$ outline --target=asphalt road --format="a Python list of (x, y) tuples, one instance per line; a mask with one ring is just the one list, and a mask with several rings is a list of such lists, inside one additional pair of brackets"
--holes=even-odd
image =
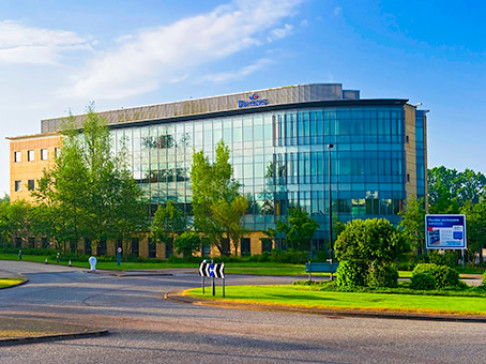
[[(0, 348), (0, 364), (33, 363), (279, 363), (486, 363), (486, 324), (468, 323), (336, 317), (321, 315), (264, 311), (251, 311), (191, 305), (166, 301), (163, 297), (166, 292), (200, 286), (200, 278), (195, 274), (179, 273), (169, 276), (142, 276), (120, 277), (89, 273), (85, 270), (24, 262), (0, 262), (0, 270), (23, 273), (31, 280), (28, 284), (12, 289), (0, 290), (0, 316), (41, 319), (107, 329), (112, 333), (105, 337), (59, 341)], [(280, 277), (228, 276), (227, 284), (256, 284), (289, 283), (292, 278)]]

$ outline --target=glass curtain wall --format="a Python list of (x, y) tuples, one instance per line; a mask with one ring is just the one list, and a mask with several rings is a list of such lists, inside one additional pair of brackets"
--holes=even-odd
[[(329, 189), (328, 162), (328, 143), (335, 145), (331, 152), (331, 186), (334, 212), (342, 222), (357, 218), (384, 217), (396, 224), (399, 220), (398, 213), (405, 197), (404, 107), (348, 107), (299, 109), (276, 112), (265, 112), (217, 118), (135, 127), (113, 130), (117, 149), (123, 144), (127, 147), (130, 167), (136, 180), (150, 201), (152, 214), (158, 205), (169, 200), (174, 202), (187, 213), (191, 213), (191, 193), (190, 170), (193, 152), (203, 149), (210, 161), (214, 161), (215, 147), (220, 139), (230, 147), (234, 176), (242, 185), (242, 193), (251, 201), (244, 222), (248, 230), (257, 231), (272, 227), (277, 219), (286, 216), (289, 207), (299, 206), (309, 212), (320, 225), (316, 240), (326, 239), (328, 228)], [(424, 141), (417, 139), (417, 159), (418, 173), (423, 162)], [(417, 132), (421, 124), (423, 136), (423, 123), (417, 122)], [(422, 156), (418, 154), (421, 146)]]

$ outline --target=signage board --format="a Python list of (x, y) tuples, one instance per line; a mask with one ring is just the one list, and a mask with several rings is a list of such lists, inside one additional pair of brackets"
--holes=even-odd
[(241, 108), (246, 108), (253, 107), (264, 106), (268, 105), (268, 100), (266, 99), (259, 99), (259, 96), (255, 93), (251, 95), (250, 94), (249, 99), (250, 101), (243, 100), (239, 100), (238, 103), (238, 107)]
[(467, 248), (466, 223), (466, 219), (465, 215), (455, 214), (451, 215), (447, 215), (426, 215), (425, 220), (426, 249), (459, 249), (463, 250)]

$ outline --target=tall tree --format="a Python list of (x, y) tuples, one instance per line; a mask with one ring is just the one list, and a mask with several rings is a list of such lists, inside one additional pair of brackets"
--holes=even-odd
[(222, 255), (229, 256), (231, 252), (229, 241), (233, 241), (236, 254), (237, 252), (241, 236), (245, 231), (240, 224), (249, 203), (239, 192), (240, 185), (232, 176), (234, 170), (229, 162), (230, 154), (228, 147), (221, 141), (217, 144), (215, 161), (212, 165), (201, 150), (194, 154), (191, 175), (193, 195), (192, 204), (196, 230), (205, 234)]
[(417, 200), (416, 196), (412, 195), (406, 202), (404, 209), (400, 214), (402, 218), (400, 225), (403, 235), (412, 249), (423, 256), (424, 254), (425, 224), (425, 212), (423, 199)]
[(95, 243), (105, 239), (125, 241), (130, 234), (140, 231), (146, 231), (148, 222), (148, 213), (141, 201), (142, 195), (131, 174), (126, 163), (126, 149), (122, 146), (120, 154), (114, 153), (109, 132), (104, 120), (95, 113), (92, 106), (88, 106), (88, 111), (80, 131), (74, 123), (72, 115), (64, 127), (61, 152), (53, 169), (45, 172), (32, 196), (51, 210), (52, 216), (62, 216), (62, 219), (52, 219), (55, 223), (56, 238), (61, 242), (70, 241), (76, 248), (80, 237), (88, 238)]
[(319, 225), (315, 220), (311, 218), (307, 212), (297, 207), (289, 209), (288, 222), (277, 221), (276, 231), (283, 234), (287, 242), (290, 247), (299, 250), (306, 251), (310, 249), (310, 244), (315, 232)]
[(169, 200), (165, 205), (159, 205), (154, 215), (154, 218), (151, 224), (151, 230), (154, 235), (155, 241), (167, 244), (172, 243), (174, 237), (183, 233), (187, 225), (187, 220), (184, 215), (183, 211), (177, 208), (173, 202)]
[(8, 231), (12, 234), (15, 239), (25, 239), (27, 236), (30, 230), (29, 209), (31, 208), (30, 204), (24, 200), (19, 200), (11, 203), (7, 210), (7, 223)]
[(474, 264), (476, 256), (479, 256), (480, 264), (482, 264), (484, 260), (483, 253), (483, 248), (486, 248), (486, 200), (482, 200), (481, 202), (475, 204), (468, 202), (461, 208), (461, 213), (466, 214), (467, 227), (468, 257), (471, 263)]
[(486, 178), (482, 173), (467, 169), (460, 173), (454, 169), (448, 169), (443, 166), (433, 168), (428, 171), (429, 213), (458, 213), (460, 208), (468, 202), (475, 204), (479, 202), (482, 198), (486, 197)]

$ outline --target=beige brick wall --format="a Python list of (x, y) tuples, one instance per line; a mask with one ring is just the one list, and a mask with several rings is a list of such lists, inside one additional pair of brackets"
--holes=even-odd
[[(52, 135), (46, 135), (16, 138), (10, 138), (10, 192), (11, 200), (15, 201), (20, 199), (24, 199), (28, 201), (34, 201), (27, 186), (28, 180), (34, 180), (37, 188), (37, 180), (42, 177), (44, 169), (51, 169), (55, 164), (55, 148), (59, 148), (62, 138), (58, 135)], [(47, 149), (48, 153), (47, 160), (41, 160), (41, 149)], [(34, 161), (28, 161), (28, 150), (34, 151)], [(15, 181), (21, 181), (21, 187), (20, 191), (15, 191)], [(21, 162), (15, 162), (15, 152), (20, 152), (21, 158)]]

